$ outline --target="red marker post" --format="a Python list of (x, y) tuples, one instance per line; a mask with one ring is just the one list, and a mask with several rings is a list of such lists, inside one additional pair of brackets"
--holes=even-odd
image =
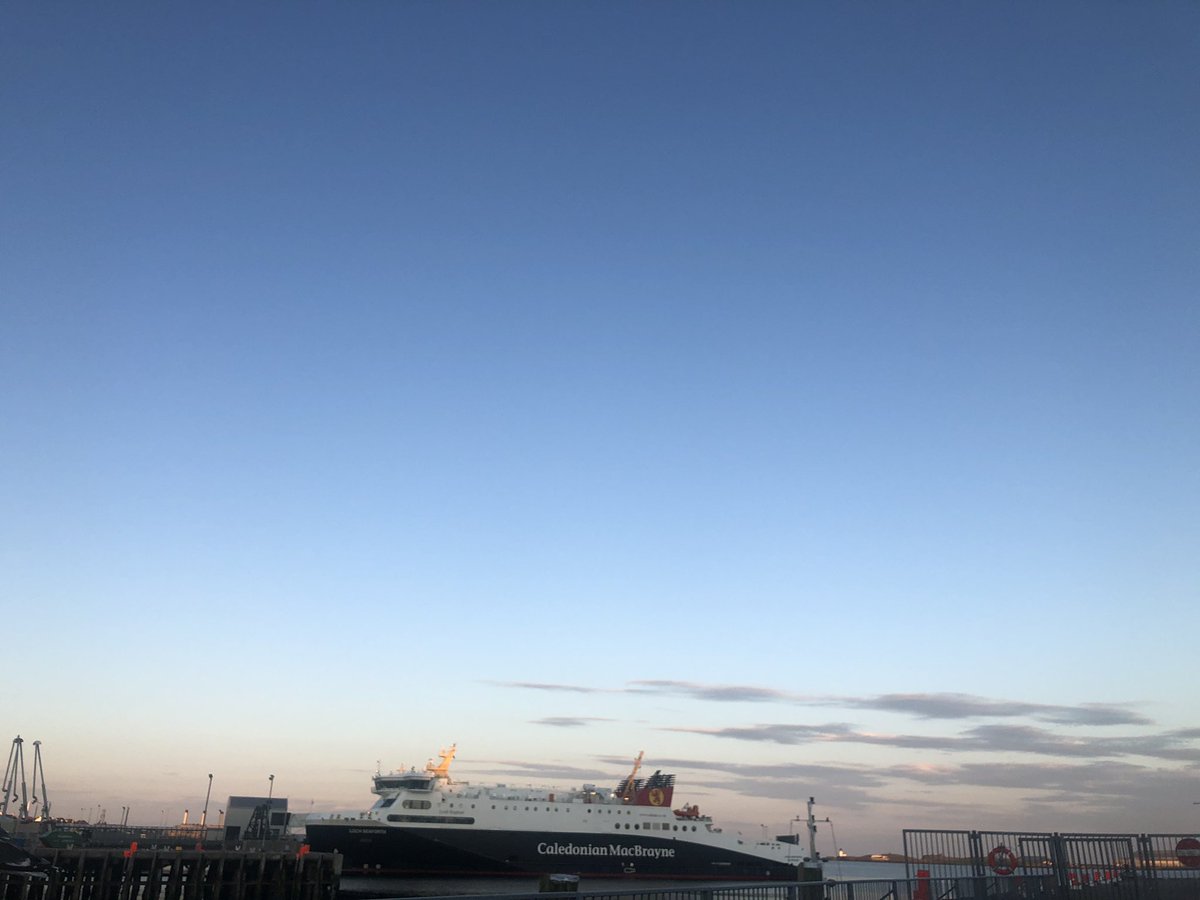
[(931, 900), (930, 883), (930, 873), (928, 869), (918, 869), (916, 873), (917, 882), (916, 889), (913, 895), (913, 900)]

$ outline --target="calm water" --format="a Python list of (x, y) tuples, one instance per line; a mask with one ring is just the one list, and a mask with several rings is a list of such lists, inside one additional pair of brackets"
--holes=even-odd
[[(384, 878), (343, 876), (338, 893), (375, 897), (420, 897), (536, 893), (539, 887), (539, 878)], [(901, 863), (844, 861), (831, 860), (825, 864), (825, 878), (841, 881), (905, 878), (905, 866)], [(706, 886), (706, 882), (688, 881), (617, 879), (580, 879), (579, 890), (610, 891), (617, 887), (633, 890), (668, 889), (672, 887), (700, 888)]]

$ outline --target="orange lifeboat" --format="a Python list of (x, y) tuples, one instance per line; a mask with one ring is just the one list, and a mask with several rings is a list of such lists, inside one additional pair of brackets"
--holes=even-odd
[(692, 819), (699, 818), (700, 814), (698, 805), (693, 804), (685, 806), (679, 809), (673, 810), (674, 815), (680, 818)]

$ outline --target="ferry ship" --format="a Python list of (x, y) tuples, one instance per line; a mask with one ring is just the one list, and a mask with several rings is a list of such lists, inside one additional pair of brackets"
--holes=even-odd
[[(434, 876), (449, 875), (481, 877), (571, 874), (579, 876), (754, 881), (809, 880), (803, 869), (820, 866), (814, 849), (805, 858), (796, 835), (782, 835), (773, 840), (749, 841), (719, 828), (693, 804), (672, 808), (676, 776), (658, 771), (644, 778), (638, 776), (643, 754), (637, 756), (631, 774), (612, 789), (589, 784), (567, 791), (496, 785), (478, 786), (452, 780), (449, 771), (456, 747), (441, 751), (439, 763), (401, 773), (375, 774), (373, 792), (379, 797), (370, 810), (357, 817), (309, 816), (305, 836), (312, 851), (342, 853), (344, 875)], [(812, 816), (810, 799), (809, 818), (811, 847)]]

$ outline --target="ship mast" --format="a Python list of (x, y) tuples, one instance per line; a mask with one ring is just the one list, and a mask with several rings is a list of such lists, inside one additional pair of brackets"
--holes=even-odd
[(813, 811), (814, 803), (814, 798), (810, 796), (807, 805), (807, 823), (809, 835), (809, 854), (810, 860), (819, 861), (816, 848), (816, 833), (817, 829)]

